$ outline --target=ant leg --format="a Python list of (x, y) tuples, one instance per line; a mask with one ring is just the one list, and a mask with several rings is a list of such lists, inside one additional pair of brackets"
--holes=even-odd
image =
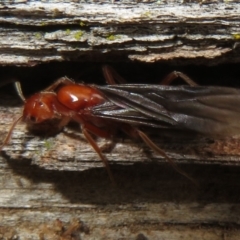
[(109, 166), (107, 158), (103, 155), (99, 147), (96, 142), (89, 133), (87, 128), (83, 127), (82, 126), (82, 131), (85, 137), (88, 141), (95, 151), (99, 156), (105, 166), (108, 173), (110, 179), (113, 185), (116, 186), (116, 183)]
[(104, 65), (102, 68), (103, 74), (105, 78), (107, 83), (110, 85), (114, 85), (119, 83), (121, 84), (125, 84), (126, 82), (126, 80), (119, 75), (113, 68), (108, 65)]
[[(110, 85), (114, 85), (119, 83), (121, 84), (125, 84), (126, 82), (126, 80), (119, 75), (113, 68), (108, 65), (105, 65), (102, 67), (103, 73), (107, 83)], [(184, 74), (184, 73), (176, 71), (174, 71), (169, 74), (162, 80), (160, 84), (163, 85), (168, 85), (174, 80), (177, 78), (182, 78), (185, 82), (191, 86), (198, 86), (198, 84), (194, 82), (191, 78)]]
[(81, 124), (82, 132), (87, 140), (99, 156), (107, 170), (109, 177), (113, 185), (116, 185), (116, 183), (113, 176), (109, 166), (107, 158), (103, 155), (101, 150), (94, 139), (92, 137), (89, 132), (90, 132), (97, 136), (104, 138), (109, 138), (111, 137), (110, 133), (99, 128), (95, 126), (94, 125), (84, 121), (80, 116), (76, 115), (72, 117), (75, 121)]
[(115, 144), (112, 139), (113, 132), (110, 133), (109, 131), (103, 130), (93, 125), (88, 123), (85, 123), (83, 124), (86, 129), (90, 132), (99, 137), (106, 139), (111, 139), (111, 143), (107, 142), (109, 143), (104, 143), (103, 145), (99, 146), (100, 151), (103, 152), (107, 152), (111, 151), (108, 149), (113, 149), (115, 145)]
[(60, 130), (64, 127), (70, 122), (71, 118), (69, 117), (63, 117), (59, 123), (58, 124), (58, 129)]
[(174, 71), (172, 72), (165, 77), (160, 83), (162, 85), (168, 85), (172, 83), (172, 81), (179, 77), (180, 78), (185, 81), (185, 82), (191, 86), (198, 86), (198, 84), (193, 81), (193, 80), (183, 73), (182, 72)]
[(128, 135), (135, 138), (140, 137), (147, 146), (160, 155), (164, 157), (173, 168), (179, 173), (187, 178), (196, 185), (198, 185), (197, 184), (193, 178), (192, 178), (186, 173), (177, 166), (172, 159), (168, 157), (166, 153), (153, 142), (145, 133), (138, 129), (130, 126), (128, 125), (126, 125), (122, 127), (122, 130)]
[(80, 117), (81, 116), (76, 115), (71, 117), (73, 118), (72, 119), (80, 124), (82, 125), (80, 126), (84, 126), (85, 130), (86, 129), (95, 135), (100, 137), (103, 138), (111, 138), (111, 136), (110, 132), (101, 129), (92, 124), (87, 122)]
[(57, 80), (51, 85), (45, 89), (44, 88), (44, 92), (51, 91), (55, 90), (59, 85), (68, 85), (76, 83), (72, 80), (66, 77), (62, 77)]
[(140, 138), (146, 143), (146, 145), (157, 153), (164, 157), (174, 169), (182, 175), (189, 179), (192, 182), (196, 185), (197, 185), (196, 181), (187, 174), (176, 165), (173, 160), (166, 155), (166, 153), (153, 142), (152, 141), (145, 133), (138, 129), (135, 129)]

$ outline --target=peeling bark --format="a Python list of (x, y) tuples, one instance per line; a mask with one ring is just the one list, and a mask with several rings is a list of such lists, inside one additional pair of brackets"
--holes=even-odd
[(238, 3), (233, 1), (227, 2), (212, 2), (208, 4), (171, 2), (154, 2), (150, 4), (126, 2), (120, 2), (100, 4), (77, 3), (76, 1), (63, 2), (57, 1), (51, 2), (27, 1), (23, 3), (0, 4), (0, 65), (22, 65), (29, 66), (43, 62), (60, 61), (124, 61), (129, 60), (145, 62), (168, 62), (180, 64), (198, 64), (215, 65), (221, 63), (228, 63), (239, 62), (240, 56), (239, 48), (240, 16), (239, 18), (240, 7)]
[[(37, 136), (27, 130), (24, 123), (18, 125), (14, 131), (10, 144), (5, 147), (0, 157), (0, 239), (50, 239), (58, 240), (77, 239), (171, 239), (175, 240), (210, 239), (238, 239), (240, 234), (239, 221), (239, 176), (240, 172), (239, 137), (224, 139), (212, 139), (193, 136), (183, 138), (173, 134), (169, 136), (158, 136), (153, 132), (153, 140), (188, 174), (195, 179), (199, 186), (195, 186), (165, 163), (165, 159), (155, 154), (142, 143), (116, 135), (115, 144), (111, 149), (104, 139), (98, 139), (99, 145), (103, 146), (118, 187), (112, 187), (102, 163), (96, 154), (82, 136), (78, 128), (67, 128), (63, 131), (52, 136)], [(191, 64), (215, 65), (221, 63), (239, 63), (240, 5), (235, 1), (222, 2), (218, 1), (187, 2), (171, 1), (140, 1), (136, 2), (125, 0), (112, 2), (70, 1), (61, 0), (55, 1), (16, 0), (0, 2), (0, 81), (12, 77), (25, 81), (32, 91), (39, 91), (36, 85), (49, 83), (64, 75), (79, 79), (78, 74), (87, 69), (85, 62), (109, 62), (134, 61), (144, 63), (169, 63), (177, 66)], [(0, 97), (0, 132), (2, 141), (11, 123), (22, 112), (18, 101), (4, 92)], [(126, 70), (139, 83), (144, 75), (154, 75), (155, 84), (161, 80), (158, 69), (163, 69), (167, 73), (166, 65), (157, 65), (145, 69), (141, 63), (136, 69), (130, 64)], [(238, 65), (227, 71), (225, 79), (220, 67), (215, 70), (219, 75), (215, 77), (218, 84), (235, 85), (239, 77)], [(209, 72), (196, 69), (191, 65), (189, 69), (196, 75), (196, 81), (198, 76), (202, 75), (204, 82), (214, 84), (214, 80)], [(71, 72), (65, 72), (65, 64), (55, 65), (55, 61), (70, 61), (69, 66), (74, 65), (73, 61), (82, 62), (73, 68), (69, 67)], [(31, 67), (41, 63), (49, 63), (45, 68)], [(92, 82), (100, 72), (89, 69), (95, 73)], [(22, 66), (17, 69), (11, 66)], [(231, 78), (236, 72), (236, 78)]]

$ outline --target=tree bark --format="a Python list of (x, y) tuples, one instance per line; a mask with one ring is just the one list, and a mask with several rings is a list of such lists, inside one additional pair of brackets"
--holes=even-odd
[(124, 61), (128, 60), (146, 62), (171, 62), (179, 64), (200, 64), (215, 65), (221, 63), (228, 63), (239, 62), (240, 57), (239, 39), (240, 29), (239, 25), (240, 19), (239, 15), (240, 7), (238, 3), (234, 1), (226, 2), (214, 1), (192, 3), (176, 1), (168, 2), (138, 3), (130, 1), (110, 3), (78, 3), (74, 1), (50, 1), (46, 2), (28, 1), (21, 3), (15, 1), (11, 3), (0, 3), (0, 20), (1, 24), (0, 43), (0, 65), (22, 65), (29, 66), (43, 62), (60, 61)]
[[(173, 133), (169, 136), (152, 132), (147, 132), (152, 138), (180, 168), (197, 182), (198, 187), (169, 166), (164, 158), (154, 153), (141, 142), (119, 135), (114, 138), (115, 146), (103, 139), (97, 140), (109, 162), (117, 187), (113, 187), (103, 166), (97, 155), (83, 137), (77, 126), (70, 126), (52, 136), (35, 134), (27, 129), (25, 123), (20, 123), (14, 130), (11, 141), (1, 152), (0, 161), (0, 239), (57, 239), (61, 240), (76, 239), (186, 239), (239, 239), (239, 176), (240, 172), (239, 137), (235, 136), (224, 139), (213, 139), (194, 136), (179, 136)], [(237, 1), (223, 2), (163, 2), (131, 2), (124, 0), (113, 3), (108, 2), (46, 1), (17, 0), (0, 4), (0, 86), (6, 79), (22, 79), (24, 93), (29, 94), (39, 91), (59, 77), (66, 75), (75, 79), (85, 79), (89, 73), (93, 83), (102, 82), (100, 69), (94, 62), (115, 64), (131, 81), (140, 82), (148, 75), (147, 82), (160, 82), (159, 68), (163, 70), (162, 76), (180, 65), (196, 64), (184, 69), (199, 83), (220, 84), (236, 86), (239, 75), (238, 65), (228, 65), (211, 68), (196, 67), (197, 64), (214, 65), (221, 63), (239, 63), (240, 6)], [(11, 124), (17, 116), (21, 115), (22, 107), (12, 93), (12, 86), (0, 89), (0, 127), (1, 141), (5, 137)], [(141, 63), (134, 65), (128, 61), (137, 61)], [(69, 61), (69, 63), (54, 63), (57, 61)], [(143, 63), (156, 62), (152, 66)]]

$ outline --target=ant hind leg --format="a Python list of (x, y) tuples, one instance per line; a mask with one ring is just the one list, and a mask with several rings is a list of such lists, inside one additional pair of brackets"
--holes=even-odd
[(180, 78), (189, 85), (192, 86), (198, 86), (198, 84), (192, 80), (192, 79), (183, 73), (182, 72), (174, 71), (170, 73), (159, 83), (162, 85), (170, 85), (175, 79)]
[(110, 85), (121, 84), (125, 84), (126, 82), (126, 80), (119, 75), (113, 68), (108, 65), (104, 65), (102, 68), (103, 74), (105, 78), (107, 83)]
[(135, 129), (135, 130), (138, 135), (143, 141), (147, 146), (160, 155), (164, 157), (173, 168), (179, 173), (187, 178), (196, 185), (198, 185), (194, 179), (192, 178), (180, 168), (177, 166), (171, 158), (167, 156), (167, 154), (152, 141), (145, 133), (138, 129)]

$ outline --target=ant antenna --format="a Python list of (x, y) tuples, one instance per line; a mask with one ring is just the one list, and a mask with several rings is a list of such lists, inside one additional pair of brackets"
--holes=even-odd
[(20, 82), (13, 78), (8, 78), (10, 79), (7, 79), (3, 81), (0, 83), (0, 87), (4, 86), (10, 83), (14, 83), (14, 86), (18, 95), (24, 103), (25, 101), (26, 103), (26, 98), (24, 96), (22, 91), (21, 84)]
[[(1, 151), (3, 147), (9, 143), (13, 130), (18, 123), (23, 119), (23, 115), (22, 115), (16, 119), (13, 123), (10, 129), (9, 130), (7, 135), (2, 144), (1, 146), (0, 144), (0, 151)], [(8, 79), (8, 80), (4, 82), (5, 83), (0, 85), (3, 85), (13, 82), (18, 95), (24, 103), (25, 101), (26, 103), (26, 99), (23, 94), (20, 82), (13, 79)]]
[(19, 118), (14, 121), (9, 131), (8, 132), (8, 133), (2, 144), (1, 146), (0, 144), (0, 152), (4, 146), (9, 143), (11, 136), (11, 135), (13, 131), (13, 130), (17, 124), (17, 123), (23, 119), (23, 115), (22, 114)]
[(24, 103), (25, 101), (26, 103), (26, 98), (24, 96), (22, 91), (21, 84), (19, 81), (15, 81), (14, 84), (16, 91), (18, 95)]

